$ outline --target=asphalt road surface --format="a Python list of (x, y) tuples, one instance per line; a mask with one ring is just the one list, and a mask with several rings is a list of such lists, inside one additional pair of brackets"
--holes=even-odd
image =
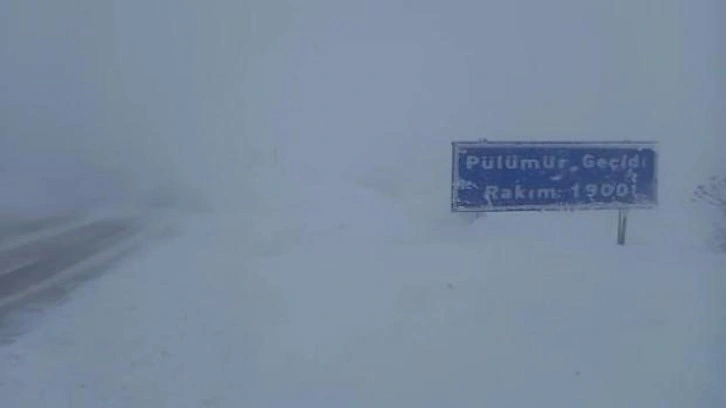
[[(57, 219), (11, 224), (0, 235), (0, 343), (9, 341), (26, 327), (27, 311), (56, 302), (67, 295), (73, 286), (108, 269), (116, 261), (133, 250), (127, 243), (136, 239), (144, 229), (144, 223), (141, 219), (129, 217), (105, 219), (81, 224), (68, 228), (62, 228), (62, 224), (70, 220)], [(31, 239), (17, 240), (22, 234), (31, 234)], [(37, 239), (32, 239), (33, 232), (37, 235)], [(52, 232), (43, 235), (43, 230)], [(101, 256), (110, 252), (112, 256)], [(15, 234), (15, 244), (11, 234)]]
[(33, 219), (26, 219), (19, 217), (0, 217), (0, 248), (20, 236), (54, 228), (73, 221), (73, 216), (63, 216), (43, 218)]

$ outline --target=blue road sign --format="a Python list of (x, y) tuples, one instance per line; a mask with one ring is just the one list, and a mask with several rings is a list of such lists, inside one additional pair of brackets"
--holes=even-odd
[(652, 142), (532, 142), (457, 142), (453, 142), (452, 199), (452, 212), (516, 211), (651, 208), (657, 205), (657, 144)]

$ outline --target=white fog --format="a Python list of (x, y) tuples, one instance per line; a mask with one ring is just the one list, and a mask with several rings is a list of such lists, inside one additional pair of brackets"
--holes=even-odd
[[(452, 1), (214, 0), (49, 1), (7, 0), (0, 2), (0, 189), (0, 407), (474, 406), (677, 406), (714, 407), (726, 405), (726, 376), (726, 267), (723, 210), (694, 199), (694, 191), (711, 177), (726, 177), (726, 97), (725, 4), (719, 0), (456, 0)], [(658, 142), (658, 208), (631, 211), (627, 245), (615, 245), (618, 211), (517, 212), (472, 215), (451, 212), (452, 142), (482, 140), (505, 142)]]

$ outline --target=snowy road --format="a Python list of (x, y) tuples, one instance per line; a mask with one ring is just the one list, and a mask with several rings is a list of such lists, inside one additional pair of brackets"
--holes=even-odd
[(138, 216), (114, 216), (90, 219), (66, 217), (11, 223), (7, 223), (6, 233), (0, 243), (0, 342), (9, 342), (21, 331), (15, 323), (19, 320), (16, 315), (30, 309), (36, 309), (41, 305), (49, 305), (72, 290), (77, 283), (106, 271), (116, 261), (133, 250), (133, 246), (140, 244), (137, 240), (147, 226), (145, 221)]
[(112, 246), (132, 234), (137, 227), (131, 220), (106, 220), (96, 222), (21, 246), (0, 251), (0, 303), (14, 295), (25, 292), (46, 280), (51, 278), (88, 257)]
[(44, 217), (38, 218), (25, 219), (15, 216), (0, 217), (0, 225), (3, 225), (0, 229), (0, 250), (14, 245), (19, 237), (24, 237), (44, 231), (48, 231), (72, 222), (74, 218), (70, 216)]
[[(406, 240), (333, 235), (291, 245), (284, 235), (272, 236), (265, 244), (278, 250), (249, 253), (248, 225), (233, 219), (198, 219), (184, 223), (185, 233), (123, 263), (121, 267), (76, 289), (70, 300), (48, 314), (40, 326), (0, 350), (0, 396), (3, 407), (294, 407), (433, 407), (530, 406), (587, 407), (718, 407), (726, 400), (721, 381), (725, 377), (723, 275), (724, 257), (684, 248), (679, 253), (661, 243), (617, 248), (609, 239), (582, 239), (580, 219), (563, 215), (526, 219), (538, 226), (516, 223), (521, 231), (512, 230), (511, 218), (488, 219), (483, 225), (489, 233), (473, 240), (431, 239)], [(558, 242), (546, 241), (536, 234), (552, 221), (561, 227)], [(598, 231), (597, 216), (587, 228)]]

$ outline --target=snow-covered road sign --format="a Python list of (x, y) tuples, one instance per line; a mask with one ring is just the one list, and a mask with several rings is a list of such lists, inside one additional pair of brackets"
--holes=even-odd
[(451, 207), (454, 212), (477, 211), (518, 211), (650, 208), (657, 205), (657, 143), (651, 142), (485, 142), (453, 142), (452, 147), (452, 186)]

